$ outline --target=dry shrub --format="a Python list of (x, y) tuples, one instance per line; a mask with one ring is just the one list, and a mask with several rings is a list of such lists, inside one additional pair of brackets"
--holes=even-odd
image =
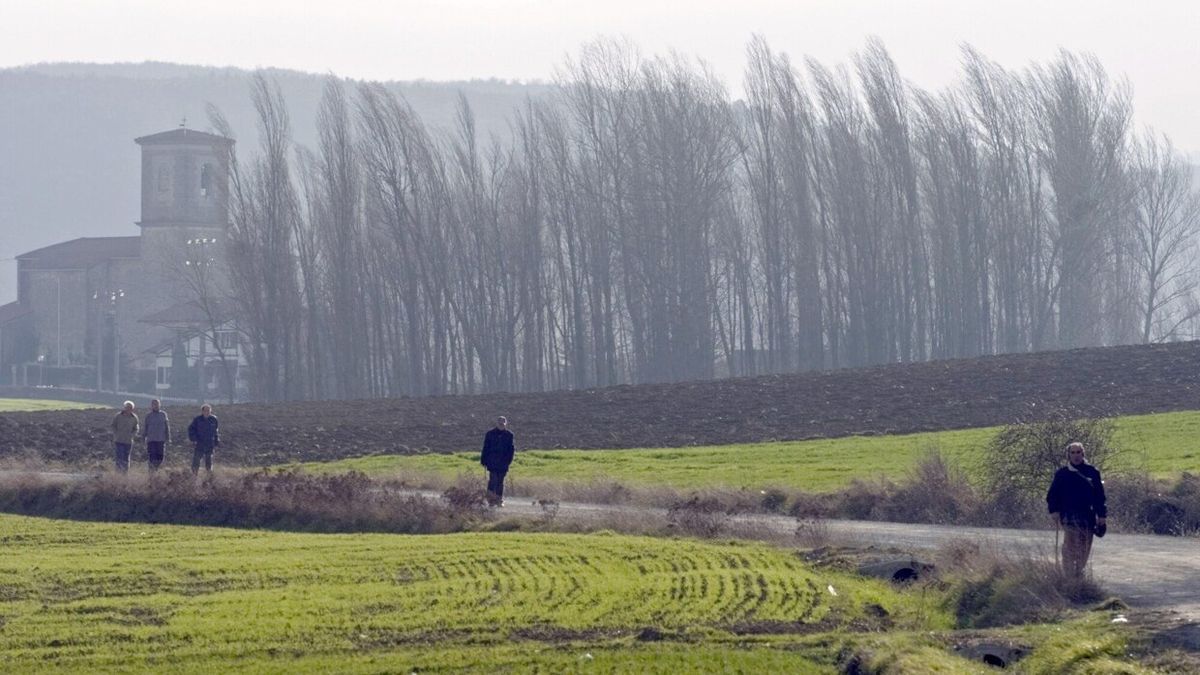
[(829, 546), (831, 539), (831, 531), (827, 521), (818, 517), (797, 518), (797, 526), (795, 532), (795, 539), (801, 546), (812, 549), (817, 549)]
[(1175, 482), (1154, 479), (1142, 472), (1117, 475), (1104, 481), (1108, 498), (1110, 523), (1120, 526), (1122, 530), (1146, 532), (1163, 535), (1186, 536), (1200, 532), (1200, 477), (1185, 471)]
[(443, 501), (454, 511), (464, 514), (472, 514), (481, 512), (488, 506), (488, 498), (485, 482), (475, 474), (460, 474), (453, 485), (447, 488), (441, 495)]
[(1081, 579), (1065, 574), (1059, 566), (1045, 555), (1040, 555), (1028, 550), (1004, 550), (972, 541), (958, 540), (949, 543), (940, 549), (935, 559), (941, 582), (950, 584), (951, 590), (948, 596), (959, 626), (965, 628), (985, 628), (1057, 620), (1069, 609), (1104, 599), (1103, 591), (1090, 576)]
[(855, 479), (844, 490), (833, 495), (832, 506), (833, 513), (840, 517), (861, 520), (882, 520), (888, 503), (898, 488), (895, 484), (885, 479), (870, 481)]
[(813, 518), (823, 518), (830, 517), (834, 513), (831, 495), (802, 492), (794, 492), (791, 498), (791, 503), (787, 510), (788, 514), (798, 519)]
[(890, 494), (881, 509), (886, 519), (902, 522), (943, 524), (953, 524), (967, 521), (978, 509), (978, 499), (963, 470), (945, 459), (938, 450), (932, 449), (922, 458), (911, 471), (907, 479)]
[(783, 511), (788, 501), (788, 496), (783, 490), (776, 488), (769, 488), (760, 492), (759, 506), (763, 511), (775, 513), (779, 513)]
[(727, 527), (731, 515), (717, 498), (695, 495), (688, 499), (677, 502), (669, 508), (667, 514), (668, 526), (682, 533), (705, 538), (711, 538), (720, 535)]
[(248, 527), (311, 532), (353, 532), (364, 531), (410, 533), (450, 532), (465, 529), (472, 522), (458, 513), (419, 496), (401, 494), (382, 489), (361, 473), (316, 476), (290, 471), (265, 470), (244, 474), (224, 474), (199, 482), (188, 472), (171, 472), (157, 475), (147, 481), (110, 473), (77, 482), (59, 483), (38, 479), (5, 482), (0, 488), (0, 510), (28, 515), (100, 521), (165, 523), (235, 527)]

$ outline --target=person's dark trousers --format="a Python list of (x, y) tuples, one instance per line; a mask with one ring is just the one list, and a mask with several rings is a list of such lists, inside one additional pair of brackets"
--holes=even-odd
[(507, 471), (498, 471), (489, 469), (489, 479), (487, 488), (489, 495), (489, 501), (494, 504), (502, 503), (503, 497), (504, 482)]
[(114, 457), (117, 471), (123, 474), (128, 471), (130, 452), (131, 454), (131, 444), (118, 443), (114, 443)]
[(193, 474), (197, 474), (199, 470), (202, 460), (206, 471), (211, 473), (212, 465), (212, 459), (213, 449), (197, 446), (194, 451), (192, 461), (192, 470)]
[(155, 441), (147, 441), (146, 445), (149, 469), (152, 472), (157, 471), (160, 467), (164, 459), (164, 448), (165, 442)]

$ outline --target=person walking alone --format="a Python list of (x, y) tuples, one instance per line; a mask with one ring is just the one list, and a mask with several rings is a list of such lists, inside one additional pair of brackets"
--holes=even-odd
[(497, 507), (503, 506), (503, 499), (504, 481), (515, 453), (514, 436), (507, 428), (508, 421), (503, 415), (497, 418), (496, 426), (485, 434), (480, 462), (489, 472), (489, 478), (487, 490), (487, 498), (490, 505)]
[(1099, 470), (1086, 462), (1084, 445), (1075, 441), (1067, 446), (1067, 464), (1056, 471), (1046, 497), (1049, 513), (1063, 529), (1062, 560), (1064, 572), (1075, 578), (1081, 578), (1087, 564), (1095, 534), (1102, 536), (1106, 528), (1106, 497)]
[(169, 419), (165, 411), (160, 410), (160, 402), (157, 398), (150, 401), (150, 410), (143, 422), (143, 434), (146, 445), (149, 472), (153, 475), (160, 467), (165, 457), (165, 445), (170, 443), (171, 435)]
[(111, 425), (112, 429), (114, 446), (114, 455), (116, 470), (123, 475), (128, 471), (130, 453), (133, 441), (139, 430), (139, 420), (134, 411), (135, 407), (133, 401), (125, 401), (122, 410), (114, 417)]
[(211, 414), (211, 406), (205, 403), (201, 408), (201, 414), (195, 417), (188, 426), (188, 440), (195, 444), (192, 461), (192, 471), (194, 475), (198, 474), (199, 468), (202, 461), (209, 476), (211, 476), (212, 466), (212, 458), (214, 449), (220, 446), (219, 421), (217, 417)]

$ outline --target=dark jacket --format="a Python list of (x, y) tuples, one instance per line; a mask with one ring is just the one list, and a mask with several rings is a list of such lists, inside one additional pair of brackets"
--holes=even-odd
[(513, 433), (505, 429), (493, 428), (487, 432), (484, 439), (480, 463), (490, 471), (496, 471), (503, 472), (507, 471), (513, 459), (515, 451)]
[(206, 418), (202, 415), (197, 415), (188, 426), (188, 437), (190, 441), (196, 444), (198, 449), (212, 449), (220, 445), (219, 428), (219, 421), (215, 415), (210, 415)]
[(1100, 472), (1090, 464), (1082, 463), (1073, 471), (1067, 466), (1057, 469), (1046, 497), (1049, 513), (1059, 513), (1063, 524), (1092, 527), (1098, 517), (1106, 517), (1106, 497)]

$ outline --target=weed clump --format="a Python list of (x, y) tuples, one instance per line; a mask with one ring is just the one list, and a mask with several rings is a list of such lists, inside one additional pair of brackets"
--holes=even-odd
[(678, 501), (668, 509), (667, 516), (669, 527), (686, 534), (704, 538), (713, 538), (724, 532), (729, 523), (729, 514), (725, 506), (717, 498), (694, 495), (689, 499)]
[(947, 600), (960, 628), (986, 628), (1058, 620), (1069, 610), (1098, 602), (1105, 597), (1101, 588), (1089, 577), (1077, 578), (1067, 574), (1052, 561), (1027, 551), (1001, 551), (983, 547), (974, 542), (958, 541), (945, 546), (939, 553), (937, 567), (946, 571), (941, 582), (950, 585)]

